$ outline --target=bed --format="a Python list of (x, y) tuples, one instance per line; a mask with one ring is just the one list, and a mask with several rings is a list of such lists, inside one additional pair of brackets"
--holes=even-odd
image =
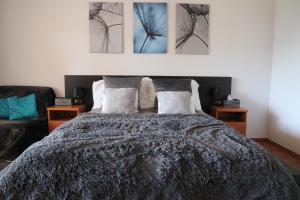
[(233, 129), (203, 112), (195, 114), (162, 114), (150, 113), (128, 114), (105, 114), (93, 111), (81, 115), (59, 127), (47, 137), (31, 146), (10, 165), (0, 173), (0, 199), (299, 199), (300, 195), (299, 188), (286, 168), (263, 148), (251, 140), (239, 134)]

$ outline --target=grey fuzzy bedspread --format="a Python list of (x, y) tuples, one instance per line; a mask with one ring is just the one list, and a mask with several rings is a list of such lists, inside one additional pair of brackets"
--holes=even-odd
[(34, 144), (30, 147), (10, 165), (0, 173), (0, 199), (175, 199), (220, 199), (225, 200), (246, 199), (299, 199), (299, 190), (291, 175), (284, 166), (253, 141), (237, 134), (234, 130), (206, 115), (159, 115), (154, 114), (108, 115), (93, 113), (86, 113), (61, 126), (41, 141)]

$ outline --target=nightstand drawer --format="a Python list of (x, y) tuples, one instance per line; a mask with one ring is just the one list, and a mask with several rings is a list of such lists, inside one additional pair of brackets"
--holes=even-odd
[(240, 133), (244, 135), (246, 135), (247, 123), (247, 114), (248, 110), (243, 108), (230, 107), (216, 106), (212, 106), (211, 109), (211, 115), (215, 117), (216, 119), (224, 121), (227, 125), (235, 129)]
[(225, 122), (226, 124), (235, 129), (242, 134), (246, 135), (246, 124), (242, 122)]
[(66, 121), (70, 119), (75, 118), (78, 114), (79, 112), (78, 111), (66, 110), (57, 110), (49, 112), (49, 120), (53, 120)]

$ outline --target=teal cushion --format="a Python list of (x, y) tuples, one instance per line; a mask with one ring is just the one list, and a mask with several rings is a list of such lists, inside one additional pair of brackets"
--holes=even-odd
[(0, 101), (0, 118), (9, 118), (9, 109), (8, 102), (6, 98), (1, 98)]
[(7, 98), (9, 109), (9, 118), (10, 120), (14, 120), (18, 119), (34, 117), (38, 117), (38, 113), (36, 107), (36, 103), (35, 94), (32, 94), (27, 96), (18, 98), (19, 97), (11, 97)]

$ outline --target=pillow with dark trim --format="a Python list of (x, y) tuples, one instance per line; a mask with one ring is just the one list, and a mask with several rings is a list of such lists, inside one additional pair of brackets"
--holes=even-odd
[(107, 76), (103, 76), (104, 82), (105, 89), (106, 88), (134, 88), (139, 89), (141, 84), (141, 77), (121, 77)]
[(153, 79), (154, 87), (155, 85), (155, 90), (156, 92), (165, 91), (181, 91), (186, 92), (184, 91), (192, 92), (191, 83), (191, 79)]
[(158, 108), (158, 113), (161, 114), (194, 114), (195, 112), (195, 108), (192, 99), (192, 94), (191, 79), (154, 79), (153, 81), (155, 88), (157, 96)]

